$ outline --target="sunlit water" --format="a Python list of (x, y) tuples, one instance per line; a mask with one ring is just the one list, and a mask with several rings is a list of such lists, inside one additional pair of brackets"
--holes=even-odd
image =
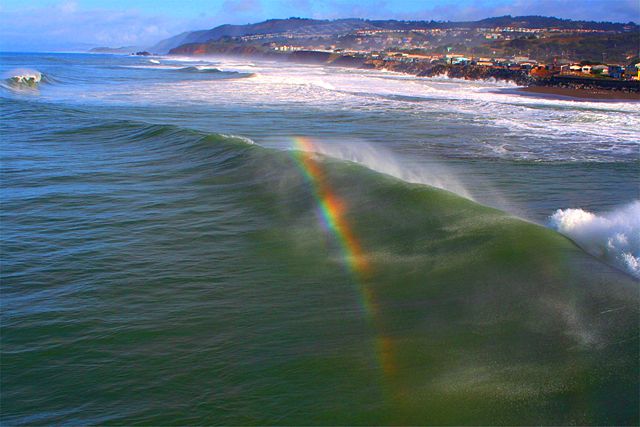
[(638, 331), (640, 110), (639, 103), (556, 100), (520, 96), (506, 83), (417, 78), (393, 73), (222, 58), (155, 58), (69, 54), (4, 54), (0, 55), (2, 125), (2, 421), (8, 424), (94, 423), (199, 424), (638, 424)]

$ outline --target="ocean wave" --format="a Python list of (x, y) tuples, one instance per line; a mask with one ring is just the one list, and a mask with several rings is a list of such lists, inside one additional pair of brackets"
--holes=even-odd
[(199, 65), (195, 66), (189, 66), (176, 69), (174, 70), (183, 73), (208, 74), (212, 74), (219, 78), (239, 78), (252, 77), (256, 75), (253, 73), (248, 73), (237, 71), (223, 70), (215, 67), (204, 65)]
[(588, 252), (615, 264), (636, 277), (640, 278), (640, 199), (613, 211), (602, 214), (597, 214), (581, 209), (558, 209), (550, 218), (550, 223), (553, 228), (570, 238)]
[[(412, 166), (389, 151), (362, 141), (352, 140), (335, 141), (314, 139), (310, 145), (305, 146), (302, 150), (319, 154), (319, 161), (329, 161), (343, 166), (355, 173), (349, 164), (353, 164), (358, 169), (369, 169), (368, 178), (376, 180), (391, 177), (407, 184), (421, 184), (427, 192), (430, 188), (445, 190), (461, 198), (484, 203), (499, 208), (505, 203), (494, 203), (481, 197), (477, 199), (453, 171), (434, 160), (427, 165)], [(613, 214), (600, 216), (578, 209), (559, 210), (551, 219), (551, 227), (569, 237), (586, 251), (602, 258), (609, 263), (639, 276), (640, 245), (638, 233), (640, 226), (636, 218), (640, 218), (640, 202), (635, 202), (631, 206)], [(74, 129), (72, 135), (104, 134), (105, 143), (146, 143), (149, 151), (158, 149), (171, 151), (182, 149), (198, 153), (198, 159), (212, 159), (210, 150), (221, 145), (252, 146), (270, 159), (261, 163), (266, 165), (273, 161), (272, 149), (266, 148), (243, 136), (203, 132), (166, 124), (162, 125), (124, 121), (109, 122), (96, 127), (90, 120), (88, 126)], [(278, 148), (289, 150), (301, 150), (296, 144)], [(379, 204), (384, 205), (387, 201), (377, 200)], [(70, 137), (70, 133), (65, 133), (65, 137)]]
[[(8, 218), (3, 244), (11, 249), (5, 266), (11, 286), (6, 300), (8, 328), (27, 337), (32, 322), (41, 321), (43, 337), (51, 334), (51, 322), (62, 324), (60, 315), (82, 320), (95, 315), (98, 304), (112, 314), (114, 306), (123, 307), (109, 333), (126, 343), (153, 327), (161, 343), (176, 336), (176, 325), (191, 331), (194, 325), (231, 324), (237, 349), (255, 364), (241, 373), (248, 379), (263, 364), (254, 358), (256, 327), (263, 327), (309, 341), (284, 342), (298, 367), (302, 347), (314, 358), (323, 339), (332, 346), (328, 357), (350, 353), (355, 366), (365, 366), (364, 379), (382, 372), (412, 399), (403, 409), (418, 415), (406, 422), (420, 424), (420, 414), (443, 409), (422, 396), (440, 395), (477, 415), (477, 405), (467, 403), (470, 395), (488, 396), (487, 414), (495, 414), (496, 405), (511, 415), (515, 398), (528, 407), (557, 400), (560, 389), (574, 396), (586, 379), (609, 391), (614, 383), (621, 397), (636, 386), (638, 297), (632, 279), (593, 258), (559, 233), (435, 188), (370, 170), (387, 170), (393, 162), (370, 146), (369, 152), (346, 141), (340, 146), (303, 138), (295, 151), (264, 148), (243, 138), (139, 120), (124, 121), (48, 105), (33, 110), (6, 100), (2, 106), (20, 118), (7, 124), (40, 129), (44, 114), (65, 126), (56, 131), (49, 127), (30, 140), (21, 140), (19, 131), (9, 149), (15, 150), (6, 169), (23, 172), (6, 174), (8, 190), (3, 206)], [(129, 368), (130, 348), (114, 353), (113, 376), (94, 371), (93, 352), (79, 363), (63, 355), (55, 369), (44, 362), (45, 377), (88, 366), (89, 384), (107, 377), (106, 386), (116, 389)], [(361, 354), (372, 343), (371, 329), (383, 339), (380, 362), (363, 364)], [(93, 346), (104, 345), (104, 334), (80, 327), (65, 344), (98, 337)], [(123, 331), (122, 312), (140, 319), (140, 300), (152, 303), (143, 314), (162, 313), (146, 322), (125, 320), (130, 330)], [(222, 367), (228, 359), (217, 350), (229, 339), (224, 335), (222, 343), (203, 340)], [(30, 351), (49, 361), (51, 354), (48, 344), (34, 339)], [(117, 421), (123, 424), (153, 420), (127, 409)], [(295, 379), (305, 391), (319, 380), (304, 373)], [(10, 386), (26, 399), (32, 390), (17, 379)], [(620, 352), (615, 372), (593, 361), (607, 360)], [(539, 419), (539, 424), (569, 424), (582, 418)], [(168, 301), (186, 304), (171, 312), (187, 314), (165, 317)], [(202, 378), (193, 368), (200, 362), (181, 365), (182, 374)], [(262, 347), (279, 352), (283, 342), (279, 336)], [(329, 373), (342, 382), (346, 371), (342, 365)], [(335, 396), (335, 380), (328, 382), (326, 394)], [(270, 371), (287, 385), (292, 376), (279, 377), (283, 370)], [(15, 348), (12, 367), (24, 362)], [(51, 224), (44, 235), (32, 224)], [(234, 390), (239, 381), (232, 377), (224, 386)], [(328, 374), (324, 362), (318, 367), (321, 380)], [(243, 384), (248, 394), (257, 389), (251, 381)], [(596, 404), (595, 394), (586, 393), (587, 404)], [(34, 149), (45, 158), (34, 163)], [(331, 322), (337, 326), (331, 333), (324, 326)], [(350, 380), (360, 390), (359, 375)], [(42, 417), (51, 424), (63, 419)], [(171, 360), (184, 360), (178, 352)], [(44, 399), (56, 402), (54, 393)], [(541, 364), (539, 354), (549, 355)], [(482, 423), (496, 423), (489, 416)]]
[(8, 72), (4, 74), (4, 79), (5, 83), (12, 87), (23, 88), (34, 88), (38, 86), (43, 80), (43, 74), (37, 70), (25, 69), (16, 69)]
[[(445, 166), (434, 161), (427, 167), (409, 167), (401, 162), (392, 152), (361, 141), (335, 141), (327, 142), (314, 140), (312, 144), (307, 145), (305, 149), (340, 160), (356, 163), (378, 172), (395, 177), (409, 183), (418, 183), (449, 191), (470, 200), (474, 200), (470, 193), (452, 171)], [(299, 149), (298, 145), (293, 147), (295, 149)]]
[(206, 73), (219, 73), (224, 72), (218, 68), (214, 67), (204, 66), (189, 66), (187, 67), (183, 67), (178, 69), (177, 71), (185, 72)]
[(204, 65), (188, 66), (164, 64), (159, 61), (151, 62), (156, 60), (149, 60), (150, 64), (140, 65), (131, 65), (121, 66), (121, 68), (144, 70), (153, 70), (174, 72), (197, 75), (205, 75), (209, 74), (221, 79), (227, 79), (249, 77), (253, 76), (256, 74), (246, 72), (231, 70), (225, 70), (209, 65)]
[[(197, 175), (218, 167), (231, 167), (242, 172), (235, 182), (241, 186), (253, 186), (268, 180), (274, 180), (266, 187), (277, 195), (279, 209), (298, 211), (300, 205), (308, 202), (298, 169), (290, 162), (294, 151), (314, 153), (313, 161), (324, 171), (324, 177), (352, 210), (351, 215), (360, 221), (369, 216), (380, 218), (379, 228), (396, 227), (410, 240), (429, 236), (430, 245), (459, 258), (459, 251), (467, 251), (466, 243), (483, 236), (491, 241), (499, 240), (521, 255), (514, 258), (506, 255), (511, 250), (506, 248), (494, 253), (492, 244), (482, 245), (474, 256), (486, 257), (488, 269), (494, 271), (529, 270), (531, 274), (545, 263), (557, 263), (562, 252), (584, 252), (573, 245), (565, 245), (557, 234), (552, 231), (474, 202), (471, 194), (452, 172), (435, 162), (430, 169), (417, 169), (406, 166), (391, 153), (361, 142), (348, 141), (338, 142), (312, 140), (303, 146), (295, 144), (285, 151), (263, 147), (246, 137), (228, 134), (202, 132), (171, 125), (150, 124), (133, 121), (116, 121), (74, 129), (58, 136), (86, 140), (88, 135), (104, 139), (105, 143), (144, 144), (146, 151), (163, 157), (168, 156), (176, 159), (176, 168), (182, 167)], [(601, 258), (606, 262), (640, 277), (640, 200), (611, 213), (598, 215), (579, 209), (558, 210), (551, 218), (551, 227), (570, 238), (585, 251)], [(373, 260), (394, 259), (402, 263), (411, 263), (425, 254), (390, 255), (394, 252), (386, 244), (400, 245), (392, 233), (374, 228), (368, 237), (376, 241), (366, 256)], [(529, 236), (526, 243), (519, 243), (522, 234)], [(401, 216), (403, 226), (395, 222)], [(427, 268), (416, 264), (415, 269)], [(594, 272), (602, 269), (596, 265)]]

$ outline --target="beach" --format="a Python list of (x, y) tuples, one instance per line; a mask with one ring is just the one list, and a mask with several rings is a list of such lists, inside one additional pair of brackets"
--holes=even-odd
[(626, 92), (621, 91), (588, 89), (573, 89), (560, 87), (544, 86), (531, 86), (518, 89), (519, 92), (528, 94), (556, 96), (590, 100), (625, 101), (640, 101), (640, 93)]

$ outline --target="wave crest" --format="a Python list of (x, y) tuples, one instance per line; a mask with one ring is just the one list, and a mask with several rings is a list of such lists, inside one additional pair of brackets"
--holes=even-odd
[(640, 278), (640, 199), (611, 212), (599, 215), (580, 209), (558, 209), (550, 218), (550, 225), (555, 229), (573, 240), (588, 252), (596, 256), (601, 257), (622, 267), (636, 277)]
[[(360, 164), (372, 170), (395, 177), (407, 182), (427, 185), (452, 192), (467, 199), (475, 200), (455, 174), (443, 165), (435, 161), (430, 162), (429, 168), (408, 166), (401, 161), (390, 151), (359, 141), (334, 141), (327, 143), (320, 141), (314, 141), (312, 148), (314, 152), (337, 159)], [(294, 149), (300, 148), (295, 145)]]
[(214, 74), (218, 78), (235, 78), (252, 77), (256, 74), (250, 73), (246, 73), (235, 71), (230, 71), (222, 70), (218, 68), (209, 66), (204, 66), (200, 65), (198, 66), (189, 66), (177, 69), (178, 72), (186, 73), (205, 74)]
[(214, 67), (200, 66), (187, 66), (189, 67), (184, 67), (179, 69), (179, 71), (185, 72), (206, 73), (220, 73), (224, 71)]
[(20, 87), (34, 87), (38, 86), (43, 79), (43, 74), (37, 70), (25, 69), (17, 69), (5, 73), (5, 81), (10, 85)]

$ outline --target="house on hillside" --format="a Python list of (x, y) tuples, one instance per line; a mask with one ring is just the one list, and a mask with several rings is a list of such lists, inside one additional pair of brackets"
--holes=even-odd
[(608, 68), (608, 75), (613, 78), (618, 79), (622, 79), (624, 75), (624, 69), (622, 66), (618, 65), (609, 65)]
[(609, 73), (609, 67), (606, 65), (601, 64), (599, 65), (595, 65), (591, 67), (591, 73), (593, 74), (604, 75), (608, 75)]
[(547, 65), (543, 64), (539, 64), (531, 68), (530, 73), (531, 77), (532, 76), (543, 78), (546, 78), (551, 76), (552, 74)]

